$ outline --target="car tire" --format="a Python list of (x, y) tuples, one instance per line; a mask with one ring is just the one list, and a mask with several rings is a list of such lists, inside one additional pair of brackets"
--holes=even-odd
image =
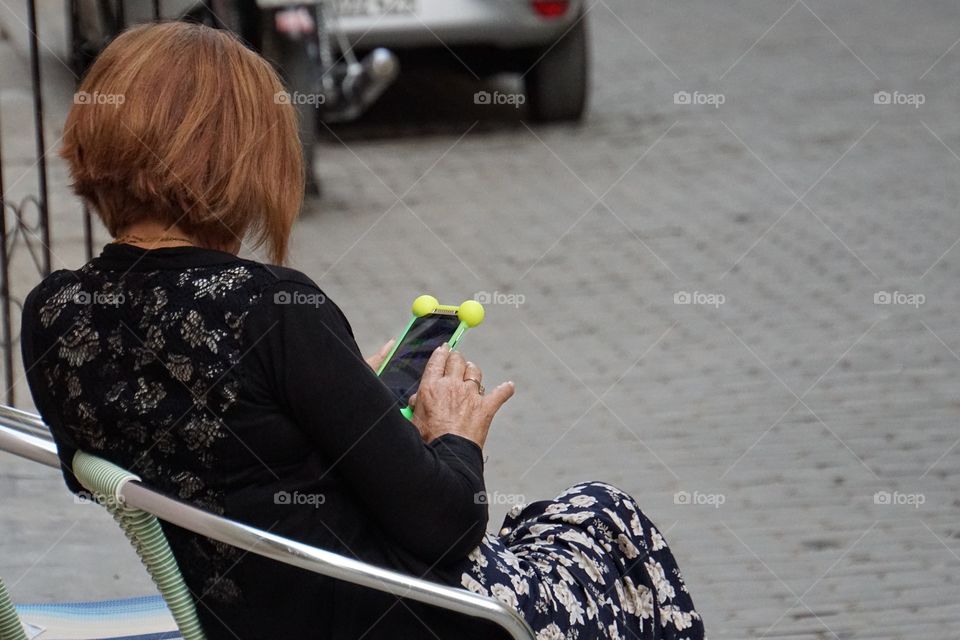
[(581, 120), (586, 108), (589, 80), (588, 43), (586, 17), (580, 16), (575, 24), (552, 46), (544, 47), (535, 54), (533, 66), (524, 76), (525, 87), (529, 104), (529, 112), (532, 119), (543, 122)]

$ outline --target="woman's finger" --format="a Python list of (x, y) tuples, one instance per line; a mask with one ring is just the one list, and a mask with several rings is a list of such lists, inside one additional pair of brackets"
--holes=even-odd
[(451, 351), (445, 363), (445, 375), (459, 380), (463, 379), (466, 366), (465, 360), (462, 354), (456, 351)]
[(489, 416), (492, 416), (501, 408), (503, 404), (513, 396), (515, 392), (515, 385), (511, 380), (500, 384), (491, 391), (487, 392), (483, 399), (483, 404)]
[(483, 375), (481, 370), (478, 365), (470, 361), (465, 362), (465, 368), (463, 376), (463, 380), (474, 380), (478, 385), (482, 384), (482, 379)]
[(450, 354), (449, 345), (445, 343), (433, 351), (424, 369), (422, 376), (422, 381), (430, 381), (441, 378), (444, 373), (448, 357)]
[(414, 393), (409, 397), (408, 402), (408, 406), (415, 408), (416, 406), (417, 397), (417, 393)]
[(390, 339), (373, 355), (365, 359), (368, 364), (375, 372), (382, 366), (395, 342), (395, 339)]

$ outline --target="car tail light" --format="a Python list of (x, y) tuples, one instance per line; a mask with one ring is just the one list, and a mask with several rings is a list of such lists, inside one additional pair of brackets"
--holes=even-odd
[(531, 5), (535, 13), (542, 17), (549, 18), (553, 18), (563, 16), (567, 11), (569, 7), (569, 0), (532, 0)]

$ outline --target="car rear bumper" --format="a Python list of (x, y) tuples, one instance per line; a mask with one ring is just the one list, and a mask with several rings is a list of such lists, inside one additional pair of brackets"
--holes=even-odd
[(489, 46), (507, 49), (530, 47), (548, 44), (563, 34), (580, 15), (583, 0), (571, 0), (569, 9), (562, 17), (544, 18), (536, 14), (528, 0), (417, 0), (417, 11), (413, 14), (388, 14), (376, 16), (339, 16), (336, 21), (337, 29), (346, 36), (351, 45), (362, 49), (380, 46), (400, 49), (426, 47)]

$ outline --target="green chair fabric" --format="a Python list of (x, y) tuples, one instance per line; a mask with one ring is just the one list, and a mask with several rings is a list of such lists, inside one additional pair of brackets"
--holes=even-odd
[(4, 584), (0, 579), (0, 640), (27, 640), (27, 637), (18, 614), (14, 607)]
[(105, 507), (113, 516), (132, 544), (167, 605), (182, 635), (184, 640), (206, 640), (200, 624), (192, 595), (187, 587), (165, 536), (156, 517), (141, 510), (127, 507), (123, 502), (122, 489), (128, 481), (140, 481), (139, 477), (107, 461), (82, 452), (77, 452), (73, 458), (72, 471), (81, 484), (93, 494), (94, 499)]

